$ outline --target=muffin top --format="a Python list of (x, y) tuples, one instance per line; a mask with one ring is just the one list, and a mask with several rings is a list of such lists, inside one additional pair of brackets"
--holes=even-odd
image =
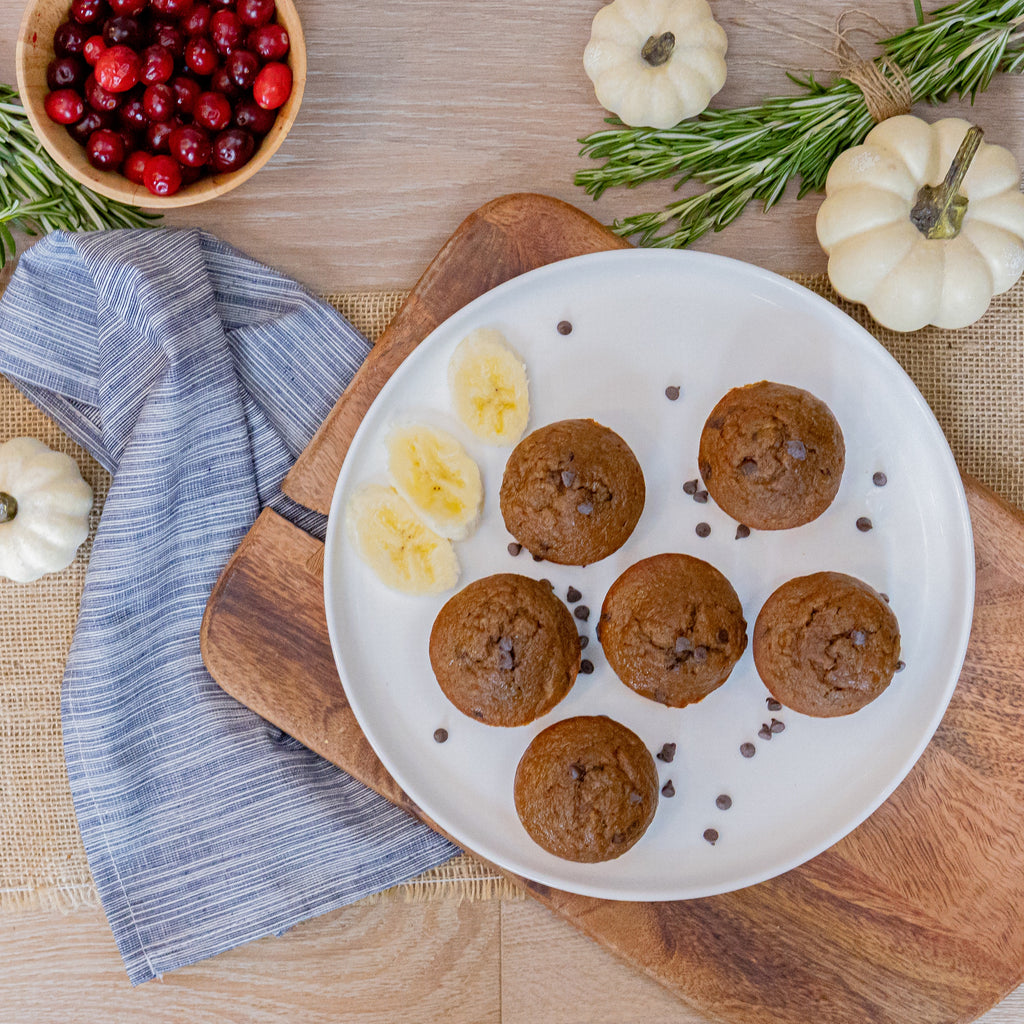
[(706, 420), (699, 443), (699, 470), (709, 494), (726, 513), (753, 529), (772, 530), (792, 528), (813, 521), (829, 507), (838, 492), (845, 462), (845, 447), (841, 429), (826, 404), (807, 391), (787, 385), (764, 381), (732, 389), (718, 402)]
[(580, 862), (607, 861), (621, 856), (641, 838), (654, 816), (658, 801), (658, 777), (653, 757), (635, 733), (606, 716), (582, 716), (566, 719), (547, 728), (533, 740), (519, 762), (514, 783), (515, 809), (532, 839), (549, 852), (564, 859)]
[(434, 621), (429, 642), (429, 657), (436, 679), (448, 699), (464, 714), (488, 725), (513, 727), (527, 724), (554, 707), (571, 690), (580, 666), (580, 641), (572, 616), (547, 583), (514, 574), (495, 574), (470, 583), (446, 602)]
[(756, 669), (772, 695), (790, 709), (817, 717), (830, 717), (851, 714), (874, 700), (888, 687), (899, 664), (900, 637), (897, 619), (885, 600), (872, 587), (857, 578), (837, 572), (819, 572), (783, 583), (766, 601), (756, 620), (753, 639), (753, 652)]
[(645, 504), (645, 484), (642, 470), (632, 450), (617, 433), (589, 418), (557, 421), (532, 432), (517, 445), (507, 462), (500, 490), (500, 508), (507, 530), (533, 554), (559, 564), (588, 565), (610, 555), (625, 543), (638, 522)]
[(699, 701), (725, 682), (747, 645), (746, 626), (739, 597), (720, 571), (703, 560), (682, 553), (664, 553), (644, 559), (627, 568), (613, 583), (603, 603), (597, 633), (607, 660), (622, 682), (644, 697), (672, 707), (682, 707)]

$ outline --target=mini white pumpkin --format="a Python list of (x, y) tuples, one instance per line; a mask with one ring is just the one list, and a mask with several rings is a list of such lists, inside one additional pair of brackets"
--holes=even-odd
[(909, 114), (881, 121), (862, 143), (840, 154), (829, 169), (825, 198), (817, 214), (817, 238), (829, 257), (828, 274), (835, 289), (847, 299), (865, 304), (875, 321), (898, 332), (912, 331), (930, 324), (943, 328), (963, 328), (983, 316), (993, 296), (1009, 290), (1024, 272), (1024, 196), (1020, 191), (1020, 167), (1008, 149), (980, 142), (980, 130), (961, 119), (949, 118), (930, 124)]
[(727, 42), (725, 32), (714, 19), (706, 0), (614, 0), (594, 16), (591, 37), (584, 53), (584, 67), (594, 86), (599, 103), (628, 125), (665, 129), (703, 111), (727, 79), (725, 57)]
[(0, 574), (17, 582), (30, 582), (47, 573), (60, 571), (71, 564), (79, 547), (88, 537), (92, 492), (71, 456), (51, 450), (37, 439), (22, 437), (0, 444)]

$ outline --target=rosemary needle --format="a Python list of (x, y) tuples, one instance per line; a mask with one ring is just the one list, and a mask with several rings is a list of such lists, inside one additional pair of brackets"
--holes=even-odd
[[(776, 203), (791, 180), (800, 179), (798, 197), (823, 188), (829, 167), (840, 152), (861, 142), (874, 125), (859, 87), (841, 78), (827, 88), (808, 76), (788, 75), (803, 91), (797, 96), (768, 98), (760, 106), (709, 110), (670, 129), (630, 128), (614, 117), (606, 119), (611, 126), (581, 140), (581, 154), (604, 162), (577, 172), (574, 182), (595, 198), (611, 187), (633, 187), (648, 181), (677, 177), (676, 188), (691, 179), (705, 184), (704, 190), (669, 204), (661, 210), (633, 215), (611, 225), (620, 236), (638, 236), (639, 245), (673, 248), (684, 247), (710, 230), (720, 230), (740, 215), (748, 203), (758, 199), (766, 210)], [(914, 0), (918, 23), (881, 43), (884, 58), (899, 65), (907, 75), (914, 102), (940, 103), (953, 95), (971, 97), (986, 89), (996, 72), (1019, 73), (1024, 65), (1024, 0), (965, 0), (940, 8), (926, 22), (920, 15), (920, 0)]]
[(159, 216), (99, 196), (76, 181), (52, 160), (37, 138), (13, 87), (0, 84), (0, 268), (15, 250), (12, 227), (34, 236), (61, 228), (69, 231), (150, 226)]

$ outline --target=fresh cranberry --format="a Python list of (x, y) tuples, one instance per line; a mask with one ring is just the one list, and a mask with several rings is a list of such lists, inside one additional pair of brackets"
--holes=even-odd
[(139, 80), (146, 85), (152, 85), (166, 82), (174, 72), (174, 60), (169, 50), (159, 45), (151, 45), (141, 52), (141, 65), (139, 73)]
[(247, 45), (266, 61), (275, 61), (280, 60), (289, 52), (290, 40), (287, 30), (279, 24), (271, 24), (261, 26), (250, 33)]
[(78, 23), (69, 21), (61, 24), (55, 32), (53, 41), (56, 57), (78, 56), (82, 54), (88, 35), (86, 29)]
[(209, 86), (210, 91), (223, 94), (232, 101), (240, 96), (242, 91), (229, 76), (227, 69), (224, 65), (220, 65), (210, 77)]
[(184, 75), (178, 75), (170, 83), (175, 93), (175, 104), (177, 113), (183, 116), (192, 116), (196, 100), (202, 91), (201, 87), (195, 79)]
[(189, 36), (202, 35), (208, 32), (212, 12), (209, 4), (195, 4), (188, 15), (182, 19), (181, 26), (184, 32)]
[(109, 92), (116, 93), (126, 92), (138, 83), (141, 66), (141, 59), (135, 51), (127, 46), (115, 45), (107, 48), (100, 56), (95, 65), (95, 78), (99, 85)]
[(114, 115), (107, 113), (102, 113), (85, 106), (83, 115), (79, 121), (66, 126), (66, 130), (71, 138), (80, 145), (84, 147), (92, 133), (102, 127), (110, 127), (114, 122)]
[(118, 94), (109, 92), (97, 83), (94, 75), (90, 75), (86, 80), (84, 87), (84, 96), (87, 104), (95, 110), (105, 112), (116, 110), (122, 100)]
[(108, 0), (110, 6), (113, 12), (118, 15), (136, 16), (142, 12), (148, 5), (148, 0)]
[(187, 66), (198, 75), (207, 76), (213, 73), (219, 62), (217, 51), (211, 39), (205, 36), (197, 36), (191, 38), (185, 46), (184, 59)]
[(209, 0), (211, 6), (214, 10), (221, 9), (233, 9), (235, 5), (235, 0)]
[(182, 187), (189, 185), (198, 180), (203, 174), (205, 168), (195, 168), (184, 165), (179, 165), (181, 173)]
[(107, 5), (103, 0), (73, 0), (70, 11), (71, 19), (83, 26), (93, 25), (108, 16), (109, 12)]
[(125, 143), (120, 133), (110, 129), (99, 129), (90, 136), (87, 146), (87, 156), (90, 164), (100, 170), (117, 170), (125, 159)]
[(182, 176), (181, 169), (176, 161), (168, 155), (154, 155), (147, 161), (144, 171), (144, 184), (152, 194), (163, 197), (175, 194), (182, 185)]
[(253, 85), (261, 63), (258, 57), (250, 51), (239, 49), (232, 52), (226, 59), (225, 68), (232, 81), (241, 89), (248, 89)]
[(125, 99), (118, 111), (118, 117), (121, 128), (126, 131), (133, 132), (140, 132), (145, 130), (150, 123), (150, 119), (145, 108), (143, 95), (137, 92)]
[(239, 19), (244, 25), (251, 27), (259, 27), (270, 22), (276, 11), (275, 0), (238, 0), (236, 12)]
[(88, 65), (94, 66), (99, 57), (106, 48), (106, 44), (101, 35), (95, 35), (88, 38), (83, 49), (83, 58)]
[(151, 37), (150, 42), (154, 45), (162, 46), (175, 58), (179, 58), (183, 55), (186, 42), (186, 36), (180, 26), (175, 23), (161, 20), (154, 21), (151, 27)]
[(121, 173), (129, 180), (136, 184), (144, 185), (144, 175), (145, 167), (152, 155), (144, 150), (140, 149), (129, 153), (122, 166)]
[(81, 57), (69, 56), (68, 57), (56, 58), (49, 63), (46, 74), (47, 86), (51, 91), (67, 88), (81, 89), (88, 74), (88, 68), (84, 61)]
[(80, 94), (73, 89), (67, 88), (54, 91), (47, 94), (44, 103), (44, 109), (51, 120), (63, 125), (70, 125), (80, 120), (85, 112), (85, 104)]
[(201, 128), (195, 125), (188, 125), (173, 131), (169, 139), (170, 154), (183, 166), (199, 168), (207, 164), (211, 155), (211, 143), (209, 135)]
[(147, 122), (154, 123), (168, 121), (174, 114), (176, 109), (174, 89), (166, 83), (158, 83), (146, 87), (142, 100), (142, 104)]
[(229, 10), (220, 10), (212, 15), (210, 22), (210, 37), (217, 50), (223, 55), (228, 55), (235, 49), (241, 46), (244, 32), (242, 24), (235, 13)]
[(260, 107), (254, 100), (247, 98), (236, 104), (234, 111), (233, 122), (235, 126), (261, 137), (267, 134), (273, 125), (276, 118), (275, 112)]
[(213, 143), (211, 164), (218, 173), (229, 173), (237, 170), (250, 160), (256, 148), (256, 141), (251, 133), (239, 128), (230, 128), (216, 135)]
[(149, 0), (154, 11), (163, 16), (180, 20), (189, 14), (193, 6), (194, 0)]
[(194, 119), (200, 125), (213, 131), (220, 131), (229, 125), (232, 114), (230, 102), (222, 93), (208, 91), (200, 94), (196, 101), (193, 112)]
[(126, 15), (116, 15), (106, 20), (104, 24), (102, 33), (104, 41), (108, 47), (117, 46), (126, 46), (133, 49), (138, 49), (144, 40), (140, 21), (134, 17)]
[(257, 75), (253, 88), (253, 95), (258, 105), (268, 110), (275, 110), (281, 107), (287, 100), (291, 93), (292, 81), (292, 74), (288, 65), (277, 62), (272, 62), (265, 65)]
[(173, 131), (181, 127), (183, 122), (179, 118), (175, 117), (168, 121), (151, 124), (145, 134), (145, 146), (151, 153), (167, 153), (169, 149), (169, 138)]

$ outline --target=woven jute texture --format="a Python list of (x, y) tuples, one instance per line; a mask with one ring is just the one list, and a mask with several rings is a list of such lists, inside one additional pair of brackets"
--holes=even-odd
[[(67, 910), (96, 904), (96, 896), (75, 819), (63, 761), (59, 710), (61, 676), (72, 636), (90, 548), (86, 542), (70, 569), (25, 586), (0, 580), (0, 854), (0, 911), (44, 907)], [(861, 308), (839, 301), (824, 275), (793, 275), (798, 282), (836, 303), (873, 333), (906, 369), (934, 410), (961, 468), (1021, 508), (1024, 502), (1024, 283), (996, 299), (985, 318), (963, 331), (924, 330), (904, 336), (879, 328)], [(91, 521), (94, 532), (110, 481), (103, 469), (0, 376), (0, 440), (29, 435), (74, 456), (96, 495)], [(518, 890), (474, 857), (461, 856), (375, 899), (518, 898)], [(358, 328), (375, 340), (399, 309), (406, 291), (340, 293), (326, 297)]]

